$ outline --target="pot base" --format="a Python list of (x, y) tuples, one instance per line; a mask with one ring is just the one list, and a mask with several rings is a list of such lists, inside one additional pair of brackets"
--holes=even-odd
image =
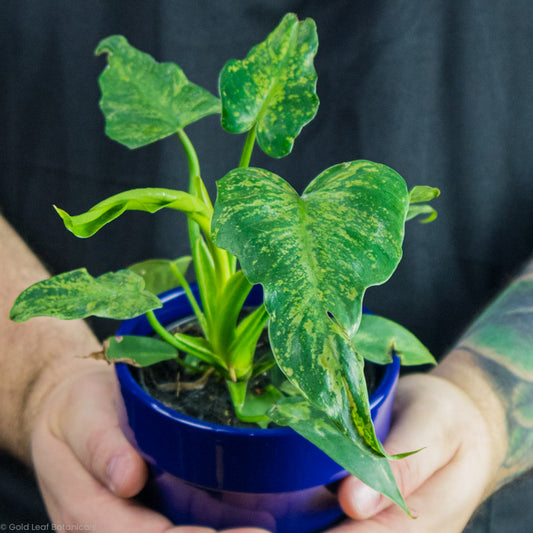
[(210, 527), (217, 530), (244, 527), (256, 527), (277, 533), (311, 533), (320, 531), (345, 517), (338, 505), (336, 491), (338, 483), (292, 492), (264, 494), (258, 494), (211, 490), (204, 489), (185, 482), (152, 466), (150, 479), (142, 494), (141, 501), (164, 515), (176, 524)]

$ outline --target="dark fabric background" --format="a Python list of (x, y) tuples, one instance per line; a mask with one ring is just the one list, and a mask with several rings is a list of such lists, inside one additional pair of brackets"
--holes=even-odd
[[(133, 152), (105, 138), (96, 79), (106, 60), (92, 56), (99, 39), (120, 32), (134, 45), (159, 59), (178, 62), (191, 80), (216, 93), (218, 72), (229, 57), (241, 58), (276, 25), (286, 10), (316, 19), (321, 43), (316, 61), (321, 106), (317, 117), (298, 138), (291, 156), (274, 162), (256, 150), (252, 163), (273, 170), (302, 190), (310, 179), (335, 162), (366, 158), (390, 165), (406, 178), (409, 185), (428, 184), (442, 188), (442, 196), (435, 203), (440, 217), (429, 227), (413, 222), (408, 225), (403, 262), (387, 286), (369, 289), (365, 305), (410, 327), (438, 356), (442, 356), (478, 311), (510, 280), (533, 250), (533, 7), (530, 0), (499, 2), (491, 0), (397, 0), (393, 2), (354, 0), (189, 1), (3, 0), (0, 21), (2, 51), (0, 148), (2, 159), (0, 179), (0, 209), (54, 273), (86, 265), (93, 276), (151, 256), (174, 257), (188, 252), (182, 217), (176, 213), (128, 214), (89, 240), (78, 240), (65, 230), (51, 207), (54, 203), (75, 214), (114, 193), (136, 186), (186, 187), (186, 162), (175, 138)], [(500, 492), (482, 508), (468, 532), (526, 532), (532, 519), (533, 480), (527, 477)], [(187, 128), (202, 160), (202, 174), (214, 196), (214, 181), (237, 164), (244, 139), (221, 132), (215, 116)], [(38, 496), (18, 464), (5, 457), (0, 475), (0, 522), (45, 520)], [(101, 336), (110, 333), (117, 325), (95, 320), (94, 327)]]

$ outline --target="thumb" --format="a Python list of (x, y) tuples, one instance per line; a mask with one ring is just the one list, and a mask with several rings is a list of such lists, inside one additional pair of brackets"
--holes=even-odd
[[(419, 452), (399, 460), (391, 461), (391, 467), (401, 493), (405, 497), (410, 495), (436, 472), (452, 460), (460, 445), (460, 441), (454, 428), (454, 415), (446, 416), (446, 412), (450, 411), (450, 394), (457, 392), (456, 387), (437, 377), (412, 375), (401, 379), (398, 386), (391, 431), (384, 444), (387, 453), (392, 455), (422, 448)], [(339, 502), (345, 513), (352, 518), (361, 519), (369, 518), (392, 504), (391, 500), (374, 490), (353, 476), (348, 476), (339, 488)], [(442, 390), (449, 387), (449, 391)]]
[(110, 367), (87, 372), (72, 379), (62, 387), (62, 394), (56, 409), (55, 423), (51, 429), (55, 436), (66, 443), (89, 473), (118, 496), (128, 498), (137, 494), (143, 487), (147, 478), (147, 468), (145, 462), (127, 440), (120, 429), (116, 405), (116, 384), (114, 374)]

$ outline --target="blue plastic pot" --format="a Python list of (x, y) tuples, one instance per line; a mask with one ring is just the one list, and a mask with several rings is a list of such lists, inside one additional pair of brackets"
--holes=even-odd
[[(347, 474), (342, 468), (312, 444), (289, 428), (247, 429), (223, 426), (196, 420), (170, 409), (146, 393), (132, 377), (132, 370), (127, 365), (117, 364), (116, 371), (122, 395), (120, 410), (121, 427), (127, 437), (149, 464), (150, 479), (143, 493), (144, 501), (179, 525), (200, 525), (220, 529), (235, 527), (261, 527), (274, 533), (307, 533), (321, 530), (342, 517), (335, 493), (336, 483)], [(386, 367), (382, 381), (371, 397), (372, 415), (378, 437), (383, 440), (389, 430), (394, 393), (399, 373), (398, 358)], [(161, 323), (168, 324), (193, 313), (182, 289), (178, 289), (161, 296), (164, 306), (157, 314)], [(123, 323), (117, 334), (149, 335), (152, 330), (143, 316)], [(260, 304), (262, 296), (260, 290), (253, 290), (249, 300), (250, 305)]]

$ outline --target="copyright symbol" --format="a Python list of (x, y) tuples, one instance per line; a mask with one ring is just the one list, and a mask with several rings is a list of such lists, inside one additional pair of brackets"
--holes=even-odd
[(0, 529), (1, 531), (5, 531), (7, 529), (7, 525), (5, 524), (0, 524)]

